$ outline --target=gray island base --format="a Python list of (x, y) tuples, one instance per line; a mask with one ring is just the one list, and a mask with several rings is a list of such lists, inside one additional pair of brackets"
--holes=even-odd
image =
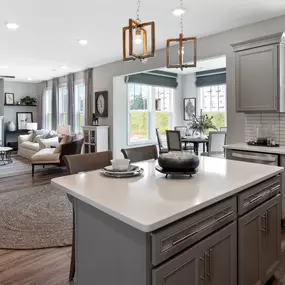
[[(76, 251), (76, 285), (209, 285), (244, 285), (265, 284), (275, 272), (280, 262), (281, 250), (281, 176), (283, 168), (210, 158), (202, 158), (199, 173), (192, 180), (167, 180), (169, 184), (166, 189), (164, 176), (152, 170), (156, 162), (145, 162), (138, 164), (146, 169), (144, 178), (134, 178), (116, 183), (117, 188), (111, 187), (112, 180), (101, 176), (98, 171), (54, 179), (51, 184), (68, 193), (72, 199), (75, 211)], [(90, 184), (103, 186), (101, 190), (88, 188)], [(191, 195), (185, 195), (191, 190)]]

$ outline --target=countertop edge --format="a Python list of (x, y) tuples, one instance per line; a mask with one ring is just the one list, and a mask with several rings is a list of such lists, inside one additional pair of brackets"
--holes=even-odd
[(170, 224), (185, 217), (212, 205), (223, 200), (228, 198), (248, 188), (264, 181), (270, 178), (282, 173), (285, 169), (280, 167), (280, 169), (273, 172), (263, 177), (252, 182), (246, 184), (238, 188), (232, 190), (226, 193), (211, 199), (207, 201), (196, 206), (190, 208), (180, 213), (173, 215), (162, 220), (149, 225), (139, 223), (121, 214), (103, 206), (73, 191), (66, 188), (59, 184), (54, 181), (56, 178), (51, 180), (51, 185), (82, 201), (111, 216), (139, 230), (147, 233), (152, 232)]

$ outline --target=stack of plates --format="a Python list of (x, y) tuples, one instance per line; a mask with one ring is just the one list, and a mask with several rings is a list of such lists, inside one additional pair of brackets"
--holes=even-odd
[(128, 170), (124, 171), (117, 171), (113, 170), (113, 167), (111, 166), (104, 167), (101, 171), (101, 175), (102, 174), (105, 176), (115, 178), (125, 178), (139, 176), (143, 174), (144, 172), (145, 171), (141, 168), (137, 166), (130, 165)]

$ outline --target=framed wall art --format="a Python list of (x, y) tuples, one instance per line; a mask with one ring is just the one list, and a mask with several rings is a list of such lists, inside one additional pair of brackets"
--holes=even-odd
[(184, 101), (184, 120), (187, 121), (191, 121), (194, 114), (195, 117), (196, 115), (196, 98), (185, 98)]
[(16, 113), (17, 123), (17, 130), (27, 130), (27, 123), (32, 123), (33, 121), (33, 113), (31, 112), (18, 112)]
[(7, 105), (13, 105), (15, 104), (14, 97), (14, 93), (5, 93), (5, 100), (4, 104)]

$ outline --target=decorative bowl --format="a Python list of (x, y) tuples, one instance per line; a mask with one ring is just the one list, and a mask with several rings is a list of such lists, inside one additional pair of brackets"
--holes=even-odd
[(111, 159), (112, 166), (114, 171), (125, 171), (129, 169), (130, 161), (129, 159), (113, 159), (112, 161)]
[(164, 170), (183, 171), (181, 172), (188, 171), (193, 171), (198, 167), (200, 162), (198, 157), (195, 155), (191, 153), (187, 152), (168, 152), (170, 153), (161, 154), (158, 159), (158, 163)]

